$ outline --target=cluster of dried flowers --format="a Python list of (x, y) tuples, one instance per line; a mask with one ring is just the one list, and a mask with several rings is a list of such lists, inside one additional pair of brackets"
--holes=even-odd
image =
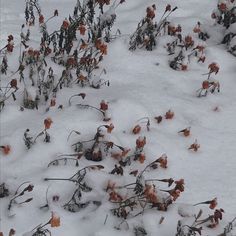
[(235, 28), (236, 22), (236, 1), (234, 0), (218, 0), (217, 7), (213, 11), (211, 15), (212, 19), (214, 19), (216, 23), (216, 24), (223, 25), (223, 27), (225, 27), (222, 43), (226, 45), (229, 52), (236, 56), (236, 32)]
[[(59, 28), (52, 32), (48, 31), (47, 23), (54, 18), (58, 16), (59, 12), (56, 9), (50, 18), (45, 19), (38, 0), (26, 0), (25, 14), (26, 24), (21, 26), (21, 37), (19, 61), (19, 66), (16, 72), (10, 74), (8, 67), (8, 55), (17, 53), (14, 49), (14, 37), (9, 34), (6, 46), (0, 50), (0, 54), (3, 59), (0, 68), (1, 73), (7, 75), (9, 79), (14, 76), (20, 77), (9, 82), (5, 87), (1, 87), (0, 100), (0, 111), (2, 110), (6, 102), (11, 96), (16, 100), (15, 92), (19, 89), (24, 91), (23, 101), (21, 103), (23, 108), (34, 109), (38, 109), (38, 104), (46, 104), (48, 107), (56, 105), (57, 92), (64, 87), (71, 87), (74, 83), (82, 87), (87, 86), (97, 89), (105, 85), (109, 86), (109, 81), (105, 81), (100, 77), (105, 70), (98, 74), (95, 71), (99, 69), (102, 61), (108, 50), (108, 43), (115, 38), (120, 33), (119, 29), (114, 35), (112, 32), (112, 28), (116, 19), (115, 9), (125, 0), (115, 1), (97, 1), (89, 0), (82, 3), (78, 0), (74, 8), (74, 12), (68, 19), (64, 19)], [(31, 45), (30, 33), (31, 29), (38, 22), (40, 30), (41, 40), (38, 48), (32, 48)], [(54, 65), (50, 61), (61, 66), (62, 72), (58, 79), (56, 79)], [(52, 65), (49, 68), (48, 64)]]
[[(57, 92), (64, 87), (70, 87), (75, 83), (81, 87), (90, 86), (97, 89), (104, 85), (109, 85), (109, 81), (105, 81), (100, 78), (102, 73), (107, 73), (103, 70), (96, 81), (93, 80), (95, 73), (108, 50), (108, 44), (116, 35), (112, 35), (111, 30), (116, 18), (115, 9), (125, 0), (111, 2), (110, 0), (86, 0), (83, 4), (78, 0), (72, 16), (62, 22), (58, 30), (49, 33), (47, 29), (47, 22), (60, 14), (56, 9), (50, 18), (46, 20), (41, 10), (37, 0), (27, 0), (25, 12), (26, 26), (22, 25), (19, 68), (12, 76), (19, 73), (19, 79), (12, 79), (5, 87), (1, 87), (0, 110), (4, 107), (6, 100), (11, 97), (16, 101), (16, 93), (23, 84), (24, 96), (22, 103), (23, 108), (38, 109), (39, 104), (47, 104), (48, 108), (56, 106)], [(97, 107), (89, 104), (80, 103), (76, 105), (81, 108), (91, 108), (102, 114), (102, 120), (109, 123), (99, 126), (89, 140), (79, 140), (72, 144), (73, 153), (62, 155), (49, 163), (47, 167), (69, 164), (73, 163), (76, 167), (80, 167), (82, 157), (87, 161), (104, 163), (107, 158), (113, 161), (114, 168), (108, 170), (104, 165), (89, 165), (78, 169), (70, 178), (45, 178), (44, 181), (67, 181), (74, 184), (74, 188), (71, 192), (71, 197), (62, 207), (71, 212), (77, 212), (91, 204), (98, 207), (103, 203), (99, 200), (86, 201), (86, 194), (93, 192), (93, 188), (85, 181), (90, 172), (107, 171), (108, 178), (104, 188), (108, 200), (111, 204), (111, 213), (118, 218), (122, 218), (122, 222), (117, 228), (125, 221), (144, 213), (148, 209), (167, 211), (170, 205), (175, 203), (185, 189), (185, 179), (161, 178), (149, 179), (146, 173), (168, 169), (168, 156), (164, 153), (151, 162), (145, 153), (148, 143), (146, 136), (141, 134), (145, 130), (150, 131), (150, 118), (146, 117), (139, 119), (130, 132), (134, 135), (139, 135), (136, 139), (134, 147), (124, 147), (114, 142), (112, 132), (115, 127), (111, 120), (111, 115), (109, 109), (109, 102), (103, 99)], [(191, 57), (196, 57), (198, 62), (205, 63), (205, 46), (203, 41), (207, 40), (209, 36), (202, 28), (199, 21), (193, 30), (202, 43), (196, 43), (194, 38), (190, 35), (183, 37), (181, 33), (182, 29), (180, 25), (176, 26), (169, 22), (167, 17), (178, 8), (168, 4), (159, 23), (154, 22), (156, 8), (154, 4), (146, 9), (146, 15), (138, 25), (137, 29), (130, 39), (130, 51), (139, 48), (146, 48), (146, 50), (153, 50), (157, 43), (157, 38), (162, 35), (171, 35), (174, 40), (166, 45), (170, 55), (174, 55), (174, 59), (170, 61), (170, 67), (176, 70), (187, 70)], [(203, 225), (214, 229), (222, 218), (223, 209), (216, 209), (217, 199), (212, 200), (203, 202), (194, 205), (207, 204), (215, 212), (206, 218), (201, 219), (202, 211), (196, 216), (192, 226), (184, 225), (180, 220), (178, 223), (176, 236), (187, 236), (201, 234)], [(33, 198), (24, 198), (27, 193), (33, 191), (34, 186), (30, 184), (23, 188), (25, 182), (12, 194), (3, 182), (0, 186), (0, 198), (10, 197), (8, 208), (9, 212), (15, 206), (31, 202)], [(208, 92), (213, 92), (220, 89), (219, 82), (211, 78), (211, 74), (218, 74), (219, 66), (213, 62), (208, 67), (207, 80), (203, 80), (202, 87), (198, 92), (198, 96), (206, 96)], [(44, 136), (44, 142), (49, 143), (51, 138), (48, 132), (52, 124), (52, 119), (48, 117), (44, 121), (44, 129), (35, 137), (30, 134), (30, 130), (26, 129), (24, 136), (25, 145), (29, 150), (40, 136)], [(39, 225), (27, 234), (33, 236), (43, 236), (52, 235), (48, 227), (60, 227), (60, 217), (53, 211), (51, 218), (44, 224)], [(13, 35), (9, 35), (6, 46), (0, 50), (2, 56), (1, 73), (6, 75), (8, 71), (7, 55), (14, 53)], [(38, 49), (30, 48), (30, 27), (34, 26), (37, 21), (40, 27), (41, 42)], [(153, 117), (157, 124), (167, 120), (172, 120), (176, 114), (170, 109), (165, 114)], [(135, 180), (123, 186), (111, 180), (112, 175), (116, 175), (117, 179), (122, 176), (131, 176)], [(47, 67), (50, 60), (62, 67), (62, 73), (59, 79), (56, 79), (54, 67)], [(3, 155), (8, 155), (12, 149), (8, 144), (0, 146)], [(187, 149), (197, 152), (200, 147), (196, 139)], [(189, 137), (191, 126), (177, 132), (182, 136)], [(222, 12), (221, 19), (217, 19), (218, 23), (226, 22), (226, 13), (221, 4), (220, 8)], [(78, 97), (85, 99), (86, 93), (78, 93), (68, 99), (71, 106), (73, 98)], [(145, 229), (138, 227), (134, 228), (135, 235), (145, 234)], [(52, 201), (60, 201), (60, 195), (54, 195)], [(47, 203), (40, 208), (50, 210), (48, 199)], [(73, 130), (68, 138), (74, 133), (80, 136), (80, 132)], [(14, 236), (15, 230), (11, 229), (9, 235)], [(99, 12), (99, 18), (95, 17), (95, 12)], [(0, 236), (4, 235), (1, 231)], [(141, 167), (148, 162), (143, 168)]]

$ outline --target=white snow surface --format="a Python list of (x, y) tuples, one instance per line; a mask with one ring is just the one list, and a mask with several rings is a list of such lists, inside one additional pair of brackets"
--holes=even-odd
[[(227, 52), (224, 45), (220, 45), (219, 29), (214, 24), (210, 17), (212, 10), (216, 7), (217, 1), (181, 0), (127, 0), (116, 11), (117, 18), (114, 28), (119, 28), (123, 35), (109, 44), (107, 55), (102, 63), (107, 72), (102, 78), (110, 81), (111, 85), (98, 90), (78, 87), (66, 88), (58, 93), (57, 105), (63, 104), (63, 111), (53, 107), (45, 114), (45, 106), (40, 106), (38, 110), (28, 110), (20, 111), (20, 100), (8, 102), (1, 114), (1, 145), (11, 144), (12, 150), (8, 156), (0, 154), (0, 183), (6, 182), (11, 195), (22, 182), (28, 181), (34, 185), (34, 190), (26, 196), (33, 196), (33, 202), (14, 208), (9, 217), (7, 207), (10, 197), (0, 199), (0, 229), (6, 236), (10, 228), (14, 228), (19, 236), (31, 231), (36, 226), (49, 220), (52, 211), (61, 216), (61, 227), (51, 229), (52, 235), (61, 236), (68, 235), (72, 236), (85, 235), (91, 236), (126, 235), (133, 235), (132, 226), (141, 224), (149, 235), (171, 236), (176, 234), (177, 221), (181, 218), (179, 211), (192, 215), (202, 209), (206, 217), (213, 212), (204, 204), (192, 208), (190, 205), (218, 197), (218, 208), (224, 208), (223, 219), (215, 229), (204, 228), (202, 235), (216, 236), (222, 232), (225, 225), (236, 216), (236, 96), (236, 65), (236, 58)], [(108, 174), (116, 162), (112, 159), (105, 159), (98, 164), (104, 165), (105, 169), (88, 173), (86, 180), (94, 190), (86, 195), (87, 199), (101, 201), (102, 205), (97, 208), (91, 205), (77, 213), (71, 213), (63, 209), (63, 205), (73, 192), (75, 186), (71, 183), (56, 181), (43, 181), (47, 177), (68, 177), (84, 166), (94, 164), (82, 158), (79, 162), (79, 167), (69, 166), (47, 167), (48, 163), (53, 160), (60, 154), (74, 152), (70, 145), (80, 139), (92, 138), (98, 125), (105, 124), (97, 113), (91, 110), (78, 109), (75, 105), (68, 106), (69, 96), (82, 92), (86, 93), (85, 103), (98, 106), (102, 98), (110, 103), (111, 122), (116, 126), (109, 138), (117, 144), (134, 149), (137, 136), (130, 132), (140, 118), (149, 117), (151, 121), (150, 131), (143, 130), (141, 134), (147, 138), (145, 153), (147, 158), (144, 164), (135, 163), (125, 168), (125, 177)], [(165, 38), (160, 40), (156, 49), (152, 51), (137, 50), (133, 52), (128, 51), (129, 36), (135, 30), (138, 23), (145, 14), (146, 7), (155, 3), (157, 7), (157, 18), (161, 15), (167, 3), (178, 7), (171, 17), (171, 21), (182, 25), (185, 33), (191, 32), (197, 21), (201, 22), (212, 37), (207, 41), (206, 60), (204, 64), (191, 63), (188, 71), (174, 71), (168, 67), (168, 57), (165, 47)], [(152, 209), (141, 215), (128, 221), (130, 229), (117, 230), (113, 228), (123, 220), (112, 215), (109, 210), (113, 204), (108, 202), (109, 195), (104, 190), (109, 179), (121, 184), (134, 182), (135, 178), (127, 174), (132, 170), (141, 169), (160, 156), (164, 153), (168, 156), (168, 168), (150, 171), (146, 174), (151, 178), (171, 178), (185, 180), (185, 190), (166, 213)], [(15, 38), (15, 46), (19, 45), (20, 28), (24, 21), (24, 0), (1, 0), (1, 37), (1, 47), (5, 44), (8, 35), (13, 34)], [(52, 20), (49, 25), (58, 24), (73, 11), (76, 0), (41, 0), (40, 3), (46, 19), (57, 8), (60, 16)], [(220, 72), (214, 77), (221, 83), (221, 92), (198, 98), (196, 92), (205, 78), (202, 74), (207, 73), (210, 62), (217, 62), (220, 66)], [(53, 123), (50, 130), (51, 143), (44, 144), (41, 138), (29, 151), (24, 145), (23, 134), (28, 127), (34, 136), (43, 129), (43, 120), (51, 116)], [(176, 114), (172, 120), (164, 120), (158, 125), (153, 117), (165, 114), (170, 108)], [(191, 137), (183, 137), (177, 132), (191, 125)], [(201, 146), (198, 152), (192, 152), (187, 149), (197, 139)], [(48, 187), (49, 211), (38, 209), (46, 203), (46, 191)], [(73, 135), (68, 142), (67, 138), (72, 129), (81, 132), (80, 136)], [(58, 203), (51, 200), (54, 195), (60, 195)], [(13, 71), (18, 65), (16, 57), (12, 63)], [(162, 216), (166, 217), (162, 224), (157, 224)], [(60, 76), (62, 70), (57, 70), (56, 76)], [(35, 37), (30, 37), (38, 41), (35, 30)], [(76, 97), (71, 104), (76, 104)], [(214, 112), (216, 106), (220, 109)]]

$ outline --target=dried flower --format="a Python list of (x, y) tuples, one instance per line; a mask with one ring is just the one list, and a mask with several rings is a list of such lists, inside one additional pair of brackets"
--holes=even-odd
[(140, 153), (138, 156), (138, 159), (141, 164), (143, 164), (146, 158), (145, 154), (144, 153)]
[(139, 134), (141, 130), (141, 126), (139, 125), (137, 125), (133, 128), (132, 133), (135, 134)]
[(59, 227), (60, 225), (60, 218), (57, 214), (56, 216), (56, 213), (52, 212), (52, 217), (51, 215), (50, 223), (51, 227)]
[(106, 101), (102, 100), (100, 104), (100, 110), (104, 111), (108, 110), (108, 103)]
[(168, 110), (165, 115), (165, 118), (168, 119), (172, 119), (174, 116), (174, 112), (170, 110)]
[(51, 125), (53, 122), (51, 118), (46, 118), (44, 121), (44, 123), (45, 129), (49, 129)]
[(145, 137), (140, 136), (136, 141), (136, 147), (139, 148), (143, 148), (145, 146), (146, 142), (146, 137), (144, 136)]
[(13, 88), (17, 89), (17, 80), (16, 79), (12, 79), (10, 83), (10, 86)]
[(197, 140), (195, 140), (195, 141), (192, 145), (191, 143), (190, 147), (187, 149), (195, 151), (196, 153), (200, 147), (200, 146), (197, 142)]
[(44, 17), (45, 16), (41, 15), (39, 17), (39, 23), (42, 24), (44, 23)]
[(219, 65), (217, 63), (213, 62), (214, 63), (209, 64), (208, 69), (210, 70), (209, 73), (213, 73), (217, 74), (219, 71)]
[(85, 35), (86, 29), (84, 25), (82, 24), (80, 24), (78, 28), (80, 32), (81, 35)]
[(62, 28), (64, 29), (68, 29), (70, 24), (68, 20), (66, 19), (65, 19), (62, 24)]
[(112, 123), (108, 126), (109, 125), (104, 126), (107, 128), (107, 132), (110, 133), (111, 133), (114, 128), (114, 125)]
[(1, 149), (4, 155), (8, 155), (11, 151), (11, 149), (10, 145), (3, 145), (5, 146), (0, 146)]

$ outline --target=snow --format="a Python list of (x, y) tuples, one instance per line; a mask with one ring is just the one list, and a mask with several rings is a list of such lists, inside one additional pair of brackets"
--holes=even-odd
[[(198, 20), (212, 37), (206, 43), (206, 62), (200, 65), (193, 61), (186, 72), (170, 70), (168, 63), (169, 58), (164, 46), (168, 37), (161, 38), (156, 49), (152, 51), (138, 50), (132, 52), (128, 50), (129, 36), (134, 32), (141, 17), (145, 15), (146, 7), (154, 3), (150, 0), (128, 0), (116, 9), (116, 21), (114, 27), (121, 29), (122, 35), (109, 44), (108, 54), (102, 63), (107, 72), (102, 78), (110, 81), (110, 86), (97, 89), (75, 87), (63, 89), (58, 95), (56, 107), (52, 107), (45, 114), (46, 106), (40, 106), (38, 110), (28, 110), (20, 111), (21, 100), (8, 102), (1, 114), (1, 128), (0, 145), (10, 144), (13, 149), (8, 156), (0, 154), (0, 183), (5, 182), (12, 195), (21, 183), (28, 181), (34, 185), (34, 190), (26, 195), (34, 198), (30, 203), (19, 206), (14, 206), (10, 214), (7, 209), (10, 197), (0, 199), (0, 230), (6, 235), (11, 228), (16, 229), (16, 236), (29, 232), (36, 226), (49, 220), (52, 212), (57, 212), (61, 219), (61, 226), (57, 228), (49, 228), (53, 235), (61, 236), (68, 235), (72, 236), (81, 235), (95, 236), (118, 235), (133, 235), (133, 226), (143, 226), (149, 235), (157, 235), (166, 236), (175, 235), (178, 219), (182, 219), (181, 215), (188, 215), (187, 221), (193, 222), (193, 214), (202, 209), (206, 217), (213, 212), (205, 205), (193, 207), (193, 204), (218, 197), (219, 208), (224, 208), (223, 219), (215, 229), (204, 228), (202, 235), (216, 236), (222, 232), (225, 225), (236, 216), (236, 178), (235, 169), (236, 165), (235, 152), (236, 129), (235, 120), (236, 113), (235, 72), (236, 58), (227, 52), (224, 45), (220, 45), (217, 36), (219, 29), (210, 17), (212, 10), (216, 7), (217, 1), (173, 0), (161, 0), (156, 3), (158, 20), (167, 3), (179, 7), (171, 16), (171, 21), (182, 25), (185, 35), (191, 32)], [(147, 143), (144, 149), (146, 160), (144, 164), (135, 163), (125, 168), (125, 176), (110, 175), (109, 172), (114, 168), (115, 160), (106, 158), (100, 163), (105, 169), (98, 171), (90, 171), (86, 176), (86, 181), (94, 190), (83, 195), (82, 201), (101, 201), (101, 206), (90, 203), (88, 207), (76, 213), (67, 212), (63, 207), (73, 193), (75, 184), (65, 181), (44, 181), (44, 178), (66, 178), (72, 176), (77, 170), (93, 163), (81, 158), (78, 168), (72, 165), (47, 167), (48, 163), (62, 153), (74, 153), (70, 145), (80, 140), (89, 140), (93, 137), (99, 125), (106, 124), (98, 112), (88, 109), (80, 109), (74, 105), (78, 102), (98, 107), (102, 99), (108, 101), (111, 120), (115, 127), (111, 134), (106, 134), (108, 139), (121, 146), (134, 149), (137, 136), (132, 134), (132, 129), (141, 117), (149, 117), (151, 121), (150, 132), (143, 128), (141, 134), (146, 137)], [(109, 195), (104, 190), (109, 179), (120, 185), (134, 182), (135, 178), (128, 174), (131, 170), (141, 170), (164, 153), (168, 156), (168, 168), (147, 172), (147, 178), (171, 178), (185, 180), (185, 190), (173, 205), (165, 213), (151, 208), (145, 214), (129, 220), (129, 230), (124, 222), (118, 230), (113, 229), (123, 220), (112, 215), (109, 210), (113, 205), (108, 202)], [(1, 47), (4, 46), (8, 35), (13, 33), (16, 48), (18, 47), (21, 26), (24, 22), (24, 0), (1, 0)], [(76, 0), (41, 0), (40, 3), (46, 20), (57, 8), (60, 16), (49, 23), (48, 32), (57, 24), (60, 24), (73, 10)], [(213, 77), (221, 83), (221, 92), (197, 99), (196, 92), (205, 78), (202, 74), (207, 73), (210, 62), (217, 62), (220, 66), (220, 72)], [(37, 143), (28, 151), (24, 144), (23, 135), (27, 127), (34, 137), (44, 129), (43, 120), (51, 116), (53, 123), (50, 129), (51, 143), (44, 143), (43, 138), (39, 137)], [(172, 120), (164, 120), (158, 125), (153, 117), (165, 114), (170, 108), (176, 114)], [(72, 101), (72, 106), (67, 105), (70, 96), (81, 92), (87, 95), (83, 102), (79, 97)], [(177, 132), (191, 125), (191, 137), (183, 137)], [(197, 153), (187, 149), (196, 139), (201, 146)], [(30, 37), (36, 41), (31, 44), (38, 44), (37, 24)], [(47, 189), (50, 208), (43, 210), (39, 208), (46, 204), (46, 193)], [(73, 134), (68, 142), (67, 138), (72, 130), (80, 131), (80, 135)], [(17, 58), (13, 58), (10, 65), (17, 67)], [(61, 198), (56, 202), (51, 200), (56, 194)], [(162, 225), (157, 224), (163, 215), (164, 219)], [(61, 74), (61, 70), (55, 71), (58, 79)], [(64, 105), (62, 111), (56, 108), (60, 104)], [(165, 185), (154, 183), (158, 186), (165, 188)], [(2, 83), (7, 76), (2, 76)], [(21, 91), (16, 96), (23, 96)], [(214, 112), (215, 107), (220, 108)]]

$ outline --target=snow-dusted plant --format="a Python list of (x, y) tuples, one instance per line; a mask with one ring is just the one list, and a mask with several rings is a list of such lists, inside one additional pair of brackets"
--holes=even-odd
[(168, 26), (169, 22), (168, 23), (168, 18), (172, 12), (174, 12), (177, 8), (176, 6), (172, 9), (171, 5), (168, 4), (159, 22), (158, 23), (154, 21), (155, 16), (156, 6), (154, 3), (152, 6), (147, 7), (146, 11), (146, 15), (138, 24), (137, 28), (130, 38), (129, 47), (130, 50), (135, 50), (138, 48), (144, 48), (147, 50), (151, 51), (156, 46), (157, 42), (157, 38), (161, 36), (162, 34), (166, 34), (167, 32), (166, 27)]
[(1, 112), (5, 105), (5, 103), (8, 99), (12, 97), (14, 101), (16, 100), (16, 96), (15, 94), (18, 90), (17, 84), (17, 80), (16, 79), (12, 79), (6, 86), (0, 86), (0, 112)]
[(198, 97), (207, 96), (207, 95), (209, 92), (214, 93), (216, 91), (220, 92), (220, 85), (219, 81), (213, 78), (211, 78), (211, 76), (214, 72), (215, 76), (219, 71), (220, 68), (218, 64), (214, 62), (210, 64), (209, 63), (209, 67), (208, 65), (209, 72), (203, 75), (207, 75), (208, 77), (207, 79), (202, 82), (202, 88), (198, 89), (197, 91), (197, 95)]
[(52, 212), (52, 215), (48, 222), (39, 225), (32, 230), (28, 232), (23, 234), (23, 236), (50, 236), (52, 235), (51, 232), (48, 227), (49, 226), (53, 228), (54, 227), (60, 227), (60, 219), (59, 215), (58, 215), (54, 212)]
[(0, 50), (0, 58), (2, 58), (2, 61), (0, 65), (0, 74), (7, 74), (8, 64), (8, 62), (7, 55), (12, 53), (14, 49), (14, 37), (11, 35), (9, 35), (7, 40), (7, 44), (2, 48)]
[(95, 204), (96, 205), (100, 205), (101, 203), (97, 201), (92, 201), (94, 202), (88, 201), (83, 202), (82, 195), (84, 193), (90, 192), (93, 190), (86, 182), (85, 178), (88, 171), (96, 170), (100, 170), (104, 168), (102, 165), (90, 165), (92, 166), (87, 166), (79, 170), (69, 178), (45, 178), (45, 181), (66, 181), (71, 182), (75, 184), (75, 188), (73, 192), (72, 197), (65, 203), (63, 207), (67, 210), (71, 212), (77, 212), (86, 207), (91, 203)]
[(189, 63), (191, 62), (191, 58), (195, 58), (198, 62), (204, 63), (206, 58), (205, 53), (205, 44), (204, 42), (195, 40), (193, 36), (192, 35), (188, 35), (183, 38), (180, 32), (175, 37), (173, 41), (171, 43), (167, 43), (167, 50), (171, 58), (169, 62), (170, 67), (175, 70), (179, 70), (186, 71), (188, 68)]
[(49, 119), (49, 117), (44, 120), (44, 127), (43, 131), (42, 131), (34, 138), (29, 132), (31, 131), (28, 129), (26, 129), (25, 133), (24, 131), (24, 136), (23, 138), (25, 145), (27, 148), (28, 149), (30, 149), (36, 142), (39, 137), (44, 136), (44, 142), (49, 143), (51, 138), (48, 132), (48, 129), (50, 129), (51, 125), (53, 122), (50, 117)]
[(236, 1), (234, 0), (218, 0), (217, 8), (213, 11), (211, 16), (215, 21), (218, 24), (222, 25), (227, 29), (225, 29), (223, 38), (222, 43), (227, 45), (228, 51), (235, 56), (236, 56), (236, 7)]
[(236, 223), (235, 225), (236, 217), (225, 226), (224, 230), (225, 231), (221, 234), (217, 236), (232, 236), (236, 235), (235, 233), (234, 235), (232, 231), (235, 229)]

